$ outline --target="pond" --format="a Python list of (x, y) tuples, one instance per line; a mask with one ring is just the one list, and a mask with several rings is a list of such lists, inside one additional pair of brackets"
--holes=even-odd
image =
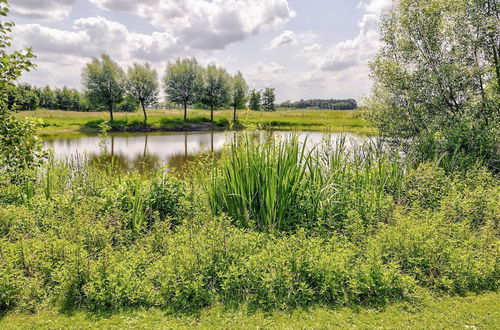
[[(97, 159), (106, 152), (112, 155), (116, 164), (126, 170), (138, 169), (143, 170), (165, 166), (170, 169), (181, 170), (186, 163), (192, 160), (198, 155), (208, 152), (219, 153), (227, 144), (236, 139), (238, 135), (249, 134), (262, 141), (267, 138), (280, 136), (285, 138), (295, 133), (280, 131), (234, 131), (218, 132), (174, 132), (152, 133), (110, 133), (108, 137), (102, 138), (97, 134), (65, 133), (42, 136), (44, 146), (52, 150), (55, 158), (60, 159), (69, 158), (90, 160)], [(302, 142), (306, 141), (307, 146), (310, 147), (320, 143), (323, 139), (328, 138), (334, 141), (345, 135), (347, 144), (357, 143), (367, 138), (348, 133), (299, 132), (297, 137)]]

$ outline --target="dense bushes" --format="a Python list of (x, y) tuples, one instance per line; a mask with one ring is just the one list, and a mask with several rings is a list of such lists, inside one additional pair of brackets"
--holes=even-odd
[[(14, 308), (31, 312), (56, 304), (65, 308), (114, 309), (129, 307), (160, 307), (175, 311), (194, 311), (218, 303), (233, 307), (243, 304), (249, 308), (269, 310), (317, 304), (340, 305), (367, 303), (383, 304), (389, 301), (408, 298), (425, 288), (434, 292), (454, 294), (498, 289), (500, 271), (498, 259), (498, 222), (500, 211), (498, 180), (482, 168), (463, 174), (448, 175), (431, 164), (424, 164), (415, 169), (386, 166), (389, 160), (381, 156), (357, 160), (362, 167), (352, 167), (356, 157), (353, 153), (344, 158), (334, 151), (322, 164), (329, 164), (331, 185), (318, 189), (316, 181), (294, 182), (309, 188), (300, 192), (323, 190), (321, 199), (334, 196), (319, 203), (321, 217), (308, 219), (300, 216), (297, 226), (271, 227), (246, 226), (236, 214), (213, 216), (208, 197), (197, 182), (189, 177), (182, 181), (159, 173), (148, 178), (122, 174), (75, 163), (52, 164), (49, 172), (40, 173), (31, 198), (22, 197), (25, 187), (2, 189), (0, 219), (0, 309)], [(312, 195), (295, 195), (284, 211), (290, 218), (305, 214), (301, 210), (310, 208)], [(262, 163), (276, 167), (277, 163)], [(220, 189), (220, 194), (232, 194)]]

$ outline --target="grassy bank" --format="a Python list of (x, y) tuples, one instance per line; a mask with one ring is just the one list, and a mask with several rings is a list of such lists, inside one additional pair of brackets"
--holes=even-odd
[[(364, 134), (374, 134), (375, 130), (365, 120), (361, 119), (359, 111), (335, 111), (313, 110), (281, 110), (274, 112), (259, 112), (246, 110), (239, 112), (239, 119), (242, 125), (250, 129), (266, 129), (299, 130), (348, 132)], [(40, 130), (44, 132), (51, 131), (75, 131), (84, 130), (88, 131), (97, 130), (95, 121), (108, 120), (109, 114), (105, 112), (80, 112), (44, 110), (18, 112), (16, 117), (33, 117), (41, 119), (42, 124)], [(148, 123), (152, 129), (165, 130), (182, 130), (197, 129), (193, 125), (207, 122), (210, 117), (209, 111), (201, 110), (189, 110), (187, 123), (182, 120), (182, 111), (176, 110), (149, 110), (148, 115)], [(116, 113), (115, 117), (118, 126), (141, 126), (143, 119), (140, 113)], [(227, 110), (223, 111), (216, 111), (214, 118), (216, 123), (219, 127), (228, 128), (232, 117), (232, 111)]]
[(498, 230), (500, 209), (498, 179), (482, 167), (449, 174), (432, 164), (414, 164), (375, 148), (352, 150), (325, 144), (309, 152), (293, 141), (252, 144), (252, 140), (241, 138), (220, 157), (203, 156), (182, 180), (161, 172), (150, 173), (146, 176), (118, 171), (105, 155), (88, 163), (73, 161), (48, 162), (33, 180), (0, 183), (0, 311), (41, 313), (55, 308), (70, 312), (89, 311), (95, 312), (148, 309), (158, 309), (177, 315), (202, 313), (218, 306), (240, 312), (274, 312), (291, 309), (357, 306), (388, 306), (400, 302), (412, 303), (424, 291), (433, 297), (492, 292), (499, 289)]
[(35, 328), (48, 329), (85, 329), (96, 328), (119, 329), (187, 329), (191, 328), (214, 329), (269, 329), (312, 328), (317, 329), (340, 328), (352, 328), (371, 329), (375, 328), (406, 329), (494, 329), (500, 324), (500, 297), (498, 293), (489, 293), (481, 295), (466, 297), (426, 299), (412, 303), (399, 303), (376, 309), (370, 308), (346, 308), (338, 309), (316, 308), (306, 310), (300, 309), (284, 312), (264, 313), (260, 312), (252, 313), (234, 312), (226, 311), (222, 308), (213, 308), (196, 315), (170, 315), (159, 309), (127, 311), (111, 313), (94, 313), (84, 312), (62, 313), (55, 311), (41, 312), (33, 315), (12, 313), (0, 316), (0, 327), (4, 329), (31, 329)]

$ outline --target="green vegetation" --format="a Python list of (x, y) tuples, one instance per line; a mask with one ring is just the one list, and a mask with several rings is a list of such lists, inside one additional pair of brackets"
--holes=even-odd
[(198, 101), (204, 106), (210, 109), (210, 120), (213, 121), (214, 117), (214, 110), (217, 110), (229, 103), (231, 95), (230, 88), (230, 76), (224, 68), (213, 65), (208, 65), (202, 72), (203, 82), (200, 94), (198, 97)]
[(241, 72), (238, 72), (230, 78), (231, 88), (231, 100), (230, 104), (233, 108), (233, 122), (237, 122), (238, 118), (237, 117), (237, 109), (246, 109), (247, 98), (248, 90), (248, 86)]
[(134, 63), (128, 70), (127, 75), (127, 92), (131, 95), (139, 102), (142, 108), (144, 116), (144, 122), (147, 122), (147, 117), (146, 106), (150, 104), (156, 104), (158, 100), (159, 88), (158, 76), (156, 72), (149, 63), (143, 64)]
[(426, 299), (413, 304), (401, 303), (378, 309), (367, 309), (345, 308), (337, 309), (317, 308), (282, 312), (266, 313), (259, 312), (255, 313), (229, 312), (219, 308), (214, 308), (204, 311), (198, 315), (169, 315), (160, 310), (136, 310), (111, 313), (102, 312), (98, 313), (78, 312), (63, 314), (53, 311), (42, 312), (34, 315), (18, 314), (10, 314), (0, 320), (0, 326), (5, 329), (48, 328), (82, 329), (93, 328), (120, 329), (128, 328), (141, 329), (190, 329), (194, 328), (209, 329), (277, 329), (304, 328), (325, 329), (334, 327), (339, 328), (354, 328), (441, 329), (465, 329), (469, 328), (492, 329), (499, 325), (500, 297), (496, 292), (483, 295), (464, 298)]
[[(259, 112), (244, 110), (238, 111), (239, 122), (248, 129), (268, 129), (349, 132), (363, 134), (376, 134), (376, 130), (367, 121), (362, 119), (360, 111), (289, 110), (285, 108), (274, 112)], [(99, 123), (108, 119), (105, 112), (79, 112), (38, 110), (36, 111), (25, 111), (14, 114), (18, 118), (34, 118), (40, 120), (39, 132), (76, 131), (90, 131), (97, 132)], [(189, 126), (193, 123), (207, 122), (210, 117), (209, 111), (203, 110), (189, 110), (189, 120), (184, 121), (182, 112), (175, 110), (148, 110), (148, 125), (156, 129), (162, 129), (160, 125), (168, 123), (163, 129), (168, 130), (179, 130)], [(115, 122), (133, 123), (144, 127), (143, 119), (138, 113), (115, 113)], [(214, 113), (214, 121), (218, 126), (229, 127), (229, 123), (234, 116), (234, 112), (229, 110), (222, 110)]]
[[(498, 251), (499, 187), (497, 180), (482, 167), (450, 175), (432, 164), (423, 164), (415, 168), (384, 154), (340, 151), (331, 154), (329, 148), (305, 156), (329, 165), (332, 173), (310, 182), (301, 179), (304, 164), (310, 164), (296, 144), (267, 143), (260, 150), (249, 138), (236, 142), (219, 161), (210, 157), (199, 161), (200, 170), (184, 177), (183, 181), (159, 172), (146, 177), (121, 173), (111, 163), (101, 162), (86, 165), (69, 161), (51, 162), (28, 185), (3, 184), (0, 197), (0, 240), (1, 268), (7, 270), (0, 275), (1, 308), (32, 312), (55, 306), (69, 310), (82, 308), (96, 311), (143, 307), (157, 307), (173, 312), (198, 312), (207, 307), (221, 304), (227, 308), (270, 311), (291, 308), (325, 305), (334, 307), (360, 304), (381, 305), (401, 300), (410, 301), (422, 289), (434, 294), (459, 294), (497, 290), (499, 283)], [(235, 192), (243, 192), (254, 181), (260, 183), (261, 197), (272, 200), (241, 207), (241, 199), (234, 199)], [(194, 173), (206, 172), (207, 165), (216, 168), (214, 181), (221, 182), (221, 187), (204, 191), (207, 179)], [(248, 162), (248, 169), (235, 177), (228, 169), (243, 169), (227, 162), (232, 159), (238, 163)], [(257, 179), (246, 181), (237, 178), (253, 174)], [(263, 170), (266, 164), (275, 166), (276, 170)], [(257, 175), (269, 176), (269, 180), (258, 180)], [(282, 195), (273, 194), (273, 189), (281, 189)], [(220, 200), (214, 199), (214, 193), (220, 194)], [(237, 210), (247, 212), (244, 218)], [(296, 186), (288, 189), (286, 182)], [(262, 168), (263, 173), (252, 173)]]
[[(374, 145), (368, 150), (347, 150), (344, 138), (335, 145), (327, 143), (309, 151), (295, 139), (282, 141), (271, 140), (259, 145), (253, 143), (246, 138), (238, 142), (241, 148), (231, 148), (228, 156), (222, 158), (220, 165), (215, 167), (207, 182), (202, 186), (207, 187), (210, 205), (214, 214), (227, 214), (240, 226), (263, 230), (293, 231), (299, 228), (310, 228), (322, 223), (332, 228), (339, 229), (345, 226), (351, 212), (357, 212), (364, 222), (382, 222), (387, 215), (380, 207), (387, 203), (385, 192), (390, 192), (395, 198), (401, 194), (402, 177), (406, 169), (396, 153), (379, 155)], [(368, 152), (368, 156), (360, 153)]]
[[(376, 60), (372, 65), (372, 74), (375, 84), (374, 92), (368, 103), (368, 114), (383, 135), (389, 137), (419, 161), (441, 158), (448, 168), (474, 163), (479, 159), (485, 160), (490, 168), (499, 171), (500, 146), (500, 45), (497, 40), (500, 33), (500, 8), (498, 1), (490, 0), (406, 0), (400, 2), (396, 8), (384, 15), (382, 27), (382, 46)], [(460, 159), (460, 164), (455, 164), (452, 159)]]
[(314, 99), (310, 100), (302, 100), (294, 102), (288, 101), (283, 102), (280, 106), (286, 108), (295, 108), (299, 109), (314, 108), (336, 110), (354, 110), (358, 108), (356, 100), (352, 99), (348, 99), (344, 100), (340, 99)]
[(82, 83), (85, 89), (85, 94), (91, 103), (108, 110), (110, 116), (110, 120), (113, 121), (113, 112), (117, 105), (124, 100), (126, 91), (126, 74), (123, 69), (106, 54), (103, 54), (100, 61), (97, 57), (85, 66), (82, 72)]
[[(499, 326), (498, 291), (500, 284), (500, 183), (494, 164), (498, 151), (491, 148), (492, 135), (488, 120), (499, 123), (490, 107), (497, 99), (494, 65), (486, 60), (489, 32), (473, 44), (489, 79), (472, 69), (479, 79), (456, 80), (454, 63), (438, 63), (440, 59), (469, 54), (461, 49), (468, 46), (467, 24), (490, 32), (493, 15), (482, 21), (481, 10), (493, 10), (489, 1), (400, 1), (385, 18), (384, 42), (394, 44), (383, 51), (374, 66), (376, 87), (370, 114), (383, 133), (400, 143), (397, 149), (386, 143), (346, 147), (343, 140), (333, 146), (327, 139), (310, 151), (295, 139), (260, 141), (249, 135), (233, 140), (220, 155), (206, 154), (194, 160), (182, 177), (159, 169), (144, 173), (122, 171), (107, 153), (104, 142), (101, 158), (56, 160), (45, 155), (35, 134), (34, 121), (24, 121), (14, 116), (7, 103), (9, 89), (22, 72), (33, 67), (30, 51), (8, 53), (11, 23), (0, 24), (0, 236), (0, 322), (56, 327), (70, 321), (75, 326), (119, 326), (138, 317), (152, 325), (161, 321), (174, 325), (202, 325), (224, 327), (292, 322), (292, 326), (332, 326), (331, 321), (346, 326), (389, 326), (452, 327)], [(110, 128), (116, 130), (186, 125), (186, 105), (196, 101), (192, 91), (212, 85), (201, 77), (199, 86), (192, 86), (200, 72), (195, 59), (170, 64), (165, 83), (171, 90), (180, 87), (170, 81), (178, 73), (189, 88), (180, 88), (178, 102), (185, 104), (184, 113), (151, 112), (146, 124), (138, 114), (105, 123), (103, 114), (74, 113), (69, 119), (66, 112), (36, 112), (48, 126), (100, 128), (104, 138)], [(342, 123), (349, 128), (368, 127), (354, 112), (294, 111), (240, 113), (241, 121), (260, 128), (309, 125), (313, 128)], [(108, 57), (88, 65), (88, 85), (105, 81), (118, 85), (122, 75)], [(432, 60), (398, 66), (390, 58), (412, 59), (416, 47), (424, 54), (430, 44)], [(472, 118), (485, 130), (472, 149), (462, 138), (476, 131)], [(460, 86), (462, 103), (449, 108), (448, 97)], [(204, 125), (206, 112), (194, 110), (191, 125)], [(234, 111), (219, 111), (218, 124), (227, 126)], [(437, 34), (465, 39), (451, 48), (446, 40), (432, 37)], [(429, 87), (442, 78), (449, 84), (446, 92)], [(107, 98), (110, 114), (121, 97), (113, 93)], [(428, 126), (415, 128), (407, 123), (418, 122), (419, 115)], [(0, 16), (7, 16), (6, 0), (0, 0)], [(400, 44), (399, 32), (411, 41)], [(402, 68), (414, 68), (417, 72), (398, 71)], [(485, 94), (474, 88), (482, 84)], [(104, 104), (103, 92), (96, 98)], [(455, 131), (459, 135), (439, 135)], [(438, 158), (436, 150), (446, 151)]]

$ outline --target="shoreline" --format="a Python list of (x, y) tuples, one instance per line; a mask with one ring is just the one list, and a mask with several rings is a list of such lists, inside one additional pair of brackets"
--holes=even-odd
[(77, 112), (54, 110), (38, 110), (30, 112), (18, 112), (15, 117), (22, 118), (29, 118), (39, 121), (40, 125), (36, 132), (40, 134), (77, 132), (86, 133), (95, 133), (101, 131), (102, 124), (106, 122), (110, 128), (110, 132), (187, 132), (237, 130), (251, 129), (256, 130), (273, 130), (331, 132), (344, 132), (370, 136), (377, 135), (378, 131), (367, 121), (363, 119), (359, 110), (353, 111), (306, 109), (308, 110), (280, 110), (273, 112), (259, 112), (248, 110), (243, 110), (238, 113), (238, 124), (234, 125), (232, 119), (232, 112), (227, 110), (217, 111), (214, 115), (214, 121), (210, 122), (209, 112), (204, 110), (189, 110), (187, 121), (183, 120), (182, 112), (174, 110), (154, 110), (148, 111), (148, 122), (144, 125), (144, 120), (139, 113), (116, 113), (114, 122), (109, 122), (106, 113), (98, 112)]

